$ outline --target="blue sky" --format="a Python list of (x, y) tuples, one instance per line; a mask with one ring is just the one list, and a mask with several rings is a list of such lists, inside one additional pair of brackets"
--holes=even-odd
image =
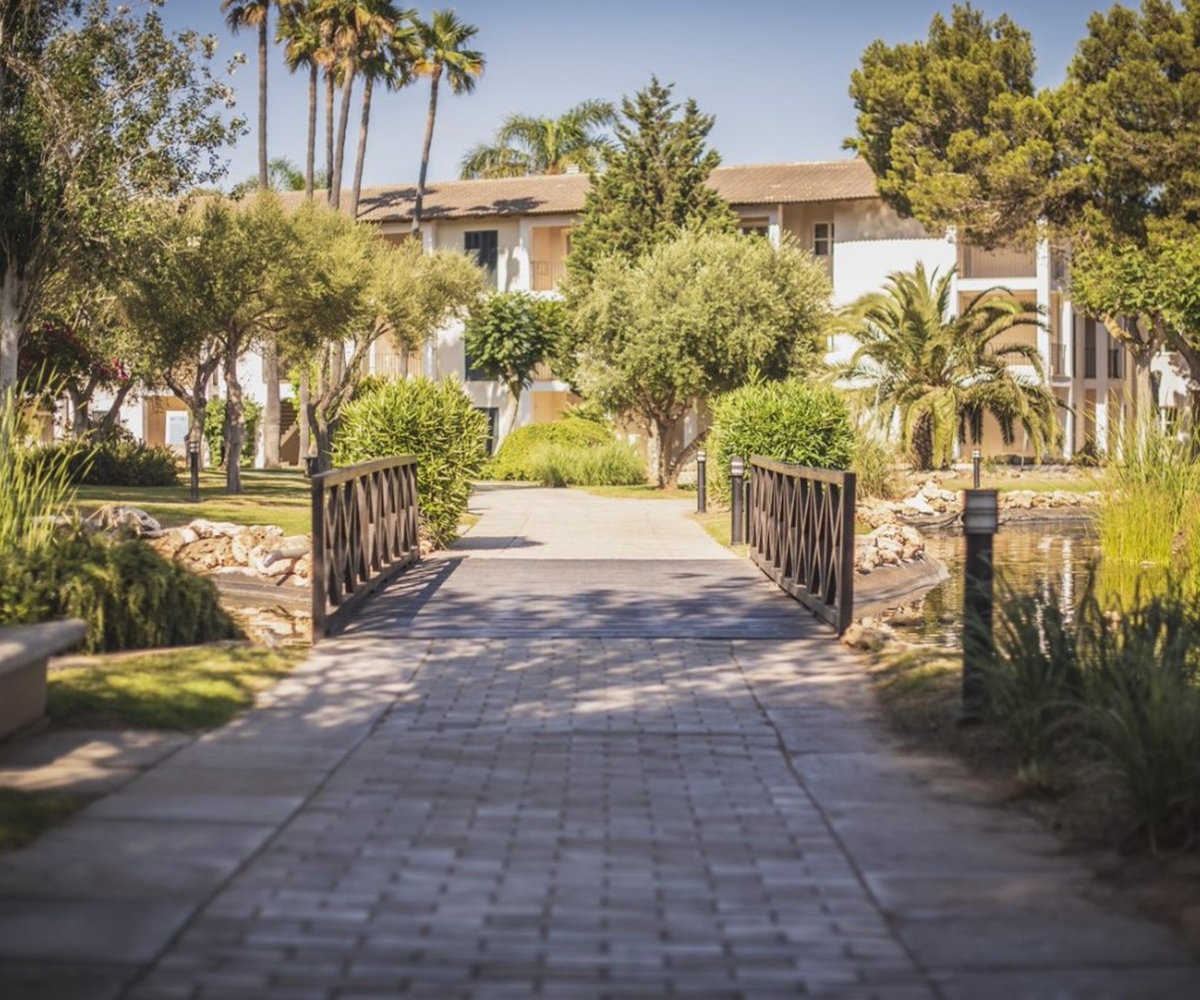
[[(465, 150), (489, 137), (506, 114), (514, 112), (554, 116), (586, 97), (616, 100), (646, 85), (652, 73), (674, 86), (677, 98), (694, 97), (703, 111), (717, 117), (710, 139), (727, 165), (843, 158), (842, 140), (854, 132), (854, 107), (848, 95), (849, 78), (865, 47), (876, 37), (892, 43), (925, 37), (933, 13), (948, 13), (951, 4), (912, 0), (737, 0), (733, 3), (704, 0), (461, 0), (453, 5), (461, 18), (480, 27), (476, 45), (487, 57), (487, 69), (473, 96), (441, 98), (430, 168), (430, 179), (452, 179)], [(367, 186), (416, 180), (428, 93), (426, 82), (397, 93), (379, 93), (374, 103), (365, 174)], [(1033, 34), (1038, 55), (1038, 85), (1058, 84), (1095, 4), (1094, 0), (1009, 0), (1005, 5), (976, 3), (990, 18), (1006, 13)], [(233, 36), (224, 26), (218, 0), (169, 0), (162, 14), (171, 28), (191, 27), (218, 35), (222, 57), (243, 50), (250, 59), (233, 77), (241, 111), (253, 121), (257, 102), (253, 35)], [(305, 149), (306, 79), (287, 75), (276, 46), (270, 70), (269, 143), (272, 156), (284, 155), (301, 165)], [(252, 130), (230, 155), (230, 182), (256, 173), (256, 139)]]

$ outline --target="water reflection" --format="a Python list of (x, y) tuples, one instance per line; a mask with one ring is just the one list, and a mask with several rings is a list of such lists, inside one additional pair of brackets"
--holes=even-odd
[[(995, 566), (1017, 590), (1036, 591), (1048, 599), (1052, 584), (1057, 590), (1065, 611), (1072, 607), (1090, 565), (1099, 554), (1099, 545), (1093, 529), (1088, 524), (1045, 524), (1003, 525), (994, 540)], [(964, 540), (960, 533), (926, 535), (926, 547), (928, 554), (946, 564), (950, 574), (948, 579), (931, 590), (921, 600), (893, 610), (884, 616), (901, 637), (910, 641), (961, 648)]]

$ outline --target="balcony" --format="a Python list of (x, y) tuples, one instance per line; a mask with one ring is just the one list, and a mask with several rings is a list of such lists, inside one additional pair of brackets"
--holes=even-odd
[(1036, 277), (1036, 255), (1034, 251), (1012, 250), (1001, 248), (991, 251), (964, 245), (960, 251), (960, 276), (965, 279), (994, 279), (1031, 278)]
[(536, 291), (555, 291), (565, 274), (565, 259), (557, 260), (531, 260), (531, 290)]

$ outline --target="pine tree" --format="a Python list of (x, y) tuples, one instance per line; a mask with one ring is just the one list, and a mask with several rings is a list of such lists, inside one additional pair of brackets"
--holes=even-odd
[(705, 144), (715, 118), (701, 114), (694, 100), (688, 99), (679, 115), (680, 105), (671, 101), (672, 88), (653, 77), (649, 86), (622, 102), (622, 119), (615, 128), (616, 146), (606, 156), (606, 171), (594, 176), (578, 226), (572, 230), (572, 249), (567, 261), (574, 291), (585, 291), (600, 259), (614, 252), (633, 261), (685, 228), (703, 232), (735, 232), (736, 216), (730, 207), (706, 182), (721, 158)]

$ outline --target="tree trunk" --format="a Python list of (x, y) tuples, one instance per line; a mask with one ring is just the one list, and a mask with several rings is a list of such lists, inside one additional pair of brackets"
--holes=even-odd
[(670, 436), (675, 424), (674, 420), (657, 416), (652, 418), (652, 455), (656, 487), (662, 489), (667, 486), (670, 476)]
[(23, 300), (25, 293), (24, 282), (17, 278), (15, 267), (10, 265), (5, 272), (3, 282), (0, 286), (0, 394), (16, 385), (18, 378), (18, 357), (22, 324), (21, 315)]
[(328, 204), (334, 204), (333, 197), (332, 181), (334, 170), (335, 122), (335, 81), (332, 71), (327, 71), (325, 81), (325, 120), (326, 142), (326, 175), (325, 179)]
[(333, 175), (331, 181), (331, 203), (334, 208), (340, 208), (340, 195), (343, 182), (344, 153), (350, 106), (355, 74), (348, 69), (342, 90), (334, 155)]
[(279, 379), (278, 349), (273, 339), (268, 339), (263, 346), (263, 374), (265, 382), (265, 403), (263, 413), (263, 449), (264, 467), (270, 469), (278, 468), (280, 464), (281, 410)]
[(426, 181), (437, 109), (438, 89), (441, 67), (437, 66), (431, 76), (431, 88), (418, 182), (413, 211), (412, 224), (412, 236), (419, 236), (421, 232), (421, 220)]
[(914, 466), (919, 471), (929, 471), (933, 469), (933, 418), (927, 413), (919, 417), (915, 426), (910, 444)]
[(310, 68), (308, 98), (308, 109), (305, 188), (305, 196), (308, 201), (313, 201), (315, 182), (315, 154), (318, 98), (318, 68), (315, 62)]
[(310, 431), (311, 425), (309, 413), (310, 399), (310, 384), (308, 370), (302, 370), (299, 380), (299, 411), (298, 415), (299, 427), (299, 459), (302, 467), (310, 452)]
[(373, 90), (373, 77), (368, 75), (365, 79), (360, 122), (360, 132), (357, 149), (350, 207), (351, 218), (357, 218), (362, 186), (362, 181), (368, 133), (370, 112)]
[(63, 389), (71, 404), (71, 435), (75, 438), (81, 438), (86, 435), (90, 427), (89, 402), (90, 396), (68, 386)]
[(519, 415), (520, 400), (522, 391), (522, 386), (518, 382), (514, 389), (513, 385), (508, 386), (509, 398), (504, 410), (503, 419), (497, 435), (498, 443), (504, 440), (516, 427)]
[(259, 93), (258, 98), (258, 107), (259, 125), (258, 134), (259, 183), (260, 189), (265, 190), (269, 187), (269, 176), (267, 130), (268, 66), (268, 17), (265, 12), (258, 26)]
[(226, 493), (233, 495), (242, 493), (240, 466), (245, 429), (243, 390), (239, 380), (237, 368), (240, 351), (236, 341), (225, 351), (224, 370), (226, 390), (226, 427), (225, 440), (226, 462)]
[(97, 435), (102, 438), (108, 437), (119, 421), (121, 411), (126, 399), (135, 385), (131, 378), (123, 383), (115, 396), (111, 407), (96, 428)]

